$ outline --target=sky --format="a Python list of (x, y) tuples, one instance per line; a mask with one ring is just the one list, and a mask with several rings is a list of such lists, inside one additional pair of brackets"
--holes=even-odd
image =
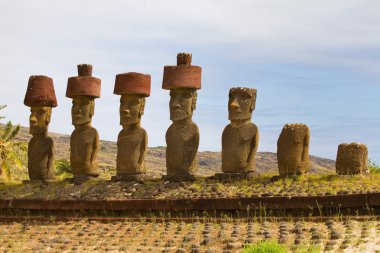
[(121, 128), (119, 124), (119, 96), (113, 94), (115, 75), (127, 72), (140, 72), (152, 75), (151, 97), (147, 98), (142, 124), (149, 136), (149, 146), (165, 146), (165, 133), (171, 122), (169, 118), (169, 93), (161, 88), (164, 65), (176, 65), (176, 53), (190, 51), (193, 55), (193, 65), (202, 66), (202, 89), (198, 91), (197, 107), (192, 118), (200, 128), (200, 151), (221, 151), (221, 133), (228, 122), (228, 92), (231, 87), (249, 87), (258, 89), (256, 108), (252, 120), (260, 130), (259, 151), (276, 152), (276, 143), (282, 128), (286, 123), (306, 123), (311, 131), (310, 154), (335, 160), (338, 145), (342, 143), (359, 142), (368, 145), (370, 159), (380, 163), (380, 4), (378, 0), (245, 0), (207, 0), (107, 0), (64, 0), (20, 0), (10, 1), (0, 0), (0, 103), (9, 105), (1, 113), (14, 123), (28, 126), (29, 110), (23, 103), (29, 75), (46, 75), (53, 78), (58, 104), (53, 110), (49, 131), (70, 134), (74, 129), (71, 123), (71, 99), (65, 97), (67, 78), (77, 75), (77, 64), (88, 63), (93, 65), (93, 76), (102, 79), (102, 95), (96, 102), (93, 125), (98, 131), (101, 139), (115, 141)]

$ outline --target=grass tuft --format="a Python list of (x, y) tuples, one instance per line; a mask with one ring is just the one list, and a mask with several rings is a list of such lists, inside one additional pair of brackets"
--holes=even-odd
[(289, 252), (287, 248), (285, 246), (278, 243), (274, 241), (269, 241), (265, 240), (260, 242), (259, 242), (256, 244), (252, 245), (250, 244), (246, 245), (243, 251), (243, 253), (285, 253)]

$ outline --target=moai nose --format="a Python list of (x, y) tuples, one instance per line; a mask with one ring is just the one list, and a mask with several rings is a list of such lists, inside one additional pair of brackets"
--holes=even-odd
[(238, 109), (240, 107), (239, 104), (235, 98), (230, 105), (233, 109)]
[(30, 116), (30, 123), (34, 124), (35, 123), (37, 122), (36, 118), (33, 114), (33, 116)]

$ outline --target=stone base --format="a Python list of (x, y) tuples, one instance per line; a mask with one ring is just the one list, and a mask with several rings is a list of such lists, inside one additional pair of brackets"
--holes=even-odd
[(112, 182), (119, 182), (126, 181), (128, 182), (133, 181), (138, 182), (142, 182), (148, 179), (149, 177), (148, 175), (144, 174), (135, 174), (133, 175), (122, 175), (112, 176), (111, 179)]
[(79, 176), (72, 178), (68, 178), (64, 180), (67, 181), (75, 185), (79, 185), (88, 181), (93, 180), (98, 180), (97, 177), (87, 176)]
[(175, 181), (179, 182), (182, 181), (195, 181), (196, 178), (195, 175), (191, 174), (182, 174), (180, 175), (163, 175), (162, 178), (166, 181)]
[(213, 177), (214, 179), (221, 180), (242, 179), (250, 179), (255, 177), (259, 177), (261, 175), (257, 172), (245, 172), (243, 173), (216, 173)]
[(23, 180), (22, 183), (25, 184), (45, 184), (47, 185), (55, 182), (55, 180), (54, 179), (46, 180), (37, 180), (33, 179), (35, 180)]

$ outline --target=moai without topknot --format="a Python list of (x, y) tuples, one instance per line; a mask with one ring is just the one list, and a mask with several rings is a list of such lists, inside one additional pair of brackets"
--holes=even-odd
[(355, 143), (348, 144), (344, 143), (339, 145), (338, 148), (336, 162), (336, 173), (340, 175), (348, 175), (361, 174), (368, 173), (368, 150), (366, 145), (353, 142)]
[(28, 172), (30, 180), (34, 180), (49, 181), (54, 179), (53, 167), (54, 159), (54, 143), (52, 138), (48, 136), (48, 127), (51, 119), (52, 107), (58, 106), (53, 84), (53, 79), (46, 76), (39, 75), (37, 76), (30, 76), (24, 102), (25, 105), (31, 107), (31, 112), (29, 120), (30, 126), (29, 130), (32, 137), (28, 145)]
[(91, 126), (92, 117), (94, 114), (95, 98), (100, 98), (101, 80), (92, 76), (92, 65), (87, 64), (78, 65), (78, 76), (70, 77), (67, 85), (66, 96), (73, 99), (71, 114), (72, 116), (72, 123), (76, 129), (71, 133), (70, 144), (70, 164), (72, 172), (77, 179), (85, 178), (98, 177), (99, 173), (97, 163), (97, 155), (99, 147), (99, 136), (97, 130)]
[(170, 101), (169, 105), (170, 113), (170, 118), (173, 122), (166, 132), (166, 145), (167, 143), (166, 158), (167, 175), (165, 178), (171, 180), (192, 180), (195, 178), (194, 174), (197, 170), (197, 154), (199, 143), (199, 131), (198, 127), (192, 120), (193, 111), (196, 107), (197, 94), (196, 90), (201, 88), (201, 67), (191, 65), (192, 57), (191, 53), (179, 53), (177, 56), (177, 66), (165, 66), (164, 71), (162, 88), (170, 91)]
[(252, 113), (255, 108), (257, 94), (257, 90), (243, 87), (239, 87), (235, 88), (231, 88), (229, 92), (229, 98), (228, 107), (230, 124), (225, 127), (222, 136), (222, 169), (223, 173), (216, 174), (216, 177), (221, 178), (229, 177), (238, 178), (247, 178), (252, 177), (256, 167), (255, 164), (255, 155), (258, 147), (259, 137), (259, 132), (257, 126), (251, 122)]
[(117, 145), (118, 149), (117, 156), (117, 176), (112, 177), (113, 181), (125, 180), (126, 181), (140, 181), (146, 178), (146, 171), (144, 161), (147, 148), (148, 138), (146, 131), (140, 125), (141, 118), (144, 113), (145, 103), (145, 98), (150, 96), (151, 76), (149, 75), (138, 73), (124, 73), (116, 76), (114, 91), (114, 94), (121, 95), (120, 104), (120, 124), (123, 128), (118, 135)]
[(279, 172), (280, 176), (283, 177), (301, 175), (309, 171), (310, 167), (309, 152), (310, 132), (308, 127), (304, 124), (286, 124), (283, 128), (278, 140), (277, 145), (277, 156)]

